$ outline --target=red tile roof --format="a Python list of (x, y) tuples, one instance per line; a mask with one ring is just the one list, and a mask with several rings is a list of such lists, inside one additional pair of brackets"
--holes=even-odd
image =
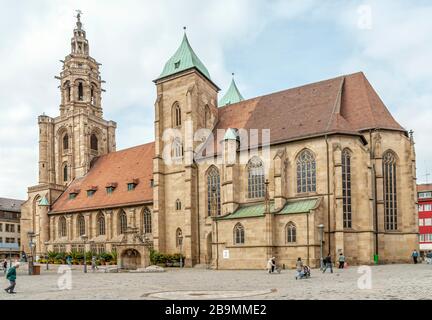
[(417, 187), (417, 191), (419, 192), (432, 191), (432, 184), (418, 184)]
[[(150, 184), (153, 174), (152, 160), (154, 156), (154, 143), (150, 143), (107, 154), (100, 157), (95, 163), (89, 172), (84, 177), (74, 180), (53, 205), (51, 212), (56, 213), (88, 210), (149, 202), (151, 202), (153, 197), (153, 190)], [(108, 185), (114, 185), (118, 184), (112, 194), (107, 194), (105, 187)], [(133, 191), (128, 191), (127, 184), (132, 183), (135, 178), (138, 183)], [(76, 190), (80, 190), (75, 199), (69, 199), (69, 194)], [(87, 190), (93, 189), (97, 186), (97, 191), (90, 197), (87, 196)]]
[[(239, 102), (234, 104), (219, 108), (219, 120), (214, 131), (214, 136), (217, 140), (217, 129), (235, 128), (240, 129), (271, 129), (270, 137), (271, 143), (293, 140), (319, 135), (335, 133), (345, 133), (359, 135), (362, 130), (375, 128), (405, 131), (395, 120), (372, 87), (362, 72), (323, 81)], [(220, 143), (215, 143), (220, 153)]]

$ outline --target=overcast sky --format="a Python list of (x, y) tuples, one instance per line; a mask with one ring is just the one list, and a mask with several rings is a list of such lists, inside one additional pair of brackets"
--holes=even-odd
[(37, 184), (38, 160), (38, 139), (37, 116), (44, 112), (51, 116), (57, 116), (60, 99), (59, 82), (54, 77), (62, 70), (60, 61), (70, 52), (70, 40), (75, 23), (75, 9), (83, 10), (82, 21), (90, 43), (90, 54), (101, 64), (101, 75), (105, 81), (103, 99), (104, 118), (117, 121), (117, 148), (122, 149), (153, 140), (155, 87), (152, 81), (160, 74), (165, 63), (180, 44), (183, 32), (182, 27), (186, 26), (190, 43), (208, 69), (213, 80), (225, 93), (233, 71), (243, 97), (249, 98), (353, 72), (363, 71), (396, 119), (406, 129), (415, 131), (418, 181), (425, 182), (427, 169), (432, 175), (432, 149), (431, 145), (432, 101), (432, 3), (428, 1), (381, 0), (375, 1), (322, 1), (318, 0), (278, 1), (240, 0), (140, 1), (53, 1), (12, 1), (0, 0), (2, 11), (0, 23), (0, 197), (26, 198), (27, 187)]

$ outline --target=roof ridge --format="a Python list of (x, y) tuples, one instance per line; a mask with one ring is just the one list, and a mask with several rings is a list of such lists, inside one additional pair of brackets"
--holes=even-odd
[(337, 80), (339, 78), (345, 78), (349, 76), (361, 73), (363, 72), (358, 72), (348, 75), (342, 75), (335, 77), (318, 81), (317, 82), (313, 82), (302, 85), (273, 92), (254, 97), (235, 103), (219, 107), (219, 109), (230, 107), (239, 104), (249, 102), (253, 100), (262, 98), (273, 95), (282, 93), (286, 91), (294, 90), (308, 87), (309, 86), (320, 84), (325, 83), (323, 82), (328, 82)]

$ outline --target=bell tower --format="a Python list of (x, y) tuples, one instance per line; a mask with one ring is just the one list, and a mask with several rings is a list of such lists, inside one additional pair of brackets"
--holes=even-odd
[(23, 251), (29, 252), (27, 231), (36, 234), (36, 254), (42, 254), (46, 253), (45, 241), (49, 241), (50, 233), (48, 222), (49, 207), (64, 191), (69, 183), (75, 179), (84, 176), (90, 169), (97, 157), (116, 150), (115, 132), (117, 123), (103, 119), (103, 115), (101, 102), (102, 84), (99, 68), (100, 64), (89, 55), (89, 44), (81, 20), (81, 12), (77, 11), (77, 19), (71, 42), (71, 52), (62, 60), (63, 66), (59, 76), (54, 77), (60, 81), (60, 87), (61, 96), (59, 109), (60, 115), (56, 117), (51, 117), (44, 114), (38, 117), (39, 131), (39, 183), (35, 186), (29, 187), (28, 192), (29, 197), (22, 207), (21, 223)]

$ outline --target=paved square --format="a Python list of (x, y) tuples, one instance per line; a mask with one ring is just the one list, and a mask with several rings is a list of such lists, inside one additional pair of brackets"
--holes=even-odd
[[(56, 272), (58, 266), (51, 266), (51, 271), (45, 271), (43, 265), (40, 276), (28, 276), (24, 268), (19, 270), (17, 280), (17, 295), (10, 295), (2, 291), (0, 295), (0, 299), (238, 299), (354, 299), (358, 300), (369, 299), (432, 299), (432, 265), (420, 264), (418, 265), (394, 265), (374, 266), (370, 267), (372, 278), (372, 288), (361, 290), (358, 286), (358, 279), (365, 275), (358, 273), (358, 267), (354, 266), (343, 270), (335, 269), (333, 274), (329, 273), (323, 274), (317, 270), (312, 270), (312, 278), (303, 280), (295, 280), (295, 270), (282, 270), (281, 274), (267, 274), (265, 270), (245, 271), (220, 271), (197, 269), (168, 269), (162, 273), (90, 273), (84, 274), (81, 269), (73, 269), (72, 274), (72, 288), (68, 290), (59, 290), (58, 281), (61, 275)], [(1, 281), (3, 288), (8, 284), (4, 277)]]

